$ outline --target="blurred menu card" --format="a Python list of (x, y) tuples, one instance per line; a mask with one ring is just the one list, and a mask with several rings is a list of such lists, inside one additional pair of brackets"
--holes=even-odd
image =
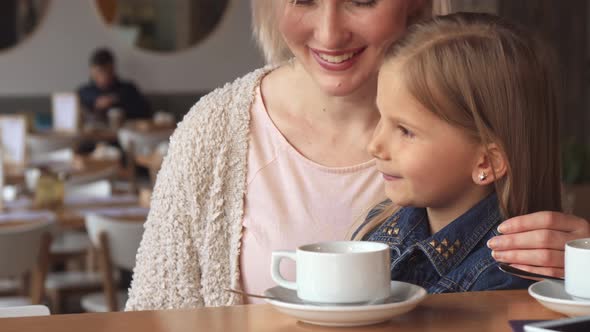
[(52, 95), (53, 128), (55, 131), (66, 132), (77, 132), (78, 128), (80, 113), (78, 96), (74, 93), (56, 93)]
[(25, 164), (26, 152), (26, 120), (24, 116), (16, 115), (5, 115), (0, 117), (0, 140), (3, 153), (3, 160), (7, 165), (22, 166)]

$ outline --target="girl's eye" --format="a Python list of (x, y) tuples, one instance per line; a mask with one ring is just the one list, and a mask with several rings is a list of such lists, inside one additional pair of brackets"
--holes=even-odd
[(413, 132), (404, 127), (400, 125), (398, 125), (398, 129), (399, 129), (403, 137), (413, 138), (415, 136)]

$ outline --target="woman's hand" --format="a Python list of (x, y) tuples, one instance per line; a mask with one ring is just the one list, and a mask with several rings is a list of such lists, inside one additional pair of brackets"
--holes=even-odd
[(564, 277), (564, 257), (565, 243), (574, 239), (590, 237), (590, 223), (582, 218), (557, 212), (548, 212), (544, 211), (516, 217), (506, 220), (498, 227), (498, 231), (503, 234), (488, 240), (488, 246), (492, 251), (492, 255), (497, 261), (507, 263), (519, 269), (541, 274), (559, 277)]

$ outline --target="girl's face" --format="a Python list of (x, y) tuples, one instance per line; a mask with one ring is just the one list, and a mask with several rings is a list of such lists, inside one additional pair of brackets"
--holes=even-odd
[(378, 170), (382, 173), (385, 180), (386, 195), (397, 205), (436, 208), (449, 208), (466, 201), (477, 186), (472, 177), (482, 151), (480, 145), (461, 130), (451, 125), (424, 107), (405, 88), (397, 72), (388, 69), (379, 73), (377, 100), (377, 105), (381, 114), (381, 118), (369, 147), (369, 151), (376, 157)]
[(287, 0), (288, 1), (279, 20), (279, 28), (287, 45), (298, 60), (317, 83), (323, 91), (332, 95), (348, 95), (370, 81), (374, 84), (383, 55), (392, 43), (404, 33), (406, 27), (408, 13), (413, 12), (409, 7), (411, 2), (420, 3), (414, 0)]

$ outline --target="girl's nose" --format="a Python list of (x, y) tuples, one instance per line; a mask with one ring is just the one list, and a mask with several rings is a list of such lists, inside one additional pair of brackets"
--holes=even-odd
[(347, 23), (345, 21), (343, 10), (339, 4), (335, 2), (324, 2), (325, 5), (322, 8), (319, 13), (320, 17), (318, 17), (317, 24), (315, 31), (315, 36), (322, 46), (329, 49), (336, 49), (345, 47), (352, 34)]
[(384, 147), (383, 142), (383, 128), (382, 123), (380, 120), (376, 127), (372, 138), (367, 147), (368, 152), (374, 157), (378, 159), (384, 160), (388, 159), (387, 151)]

